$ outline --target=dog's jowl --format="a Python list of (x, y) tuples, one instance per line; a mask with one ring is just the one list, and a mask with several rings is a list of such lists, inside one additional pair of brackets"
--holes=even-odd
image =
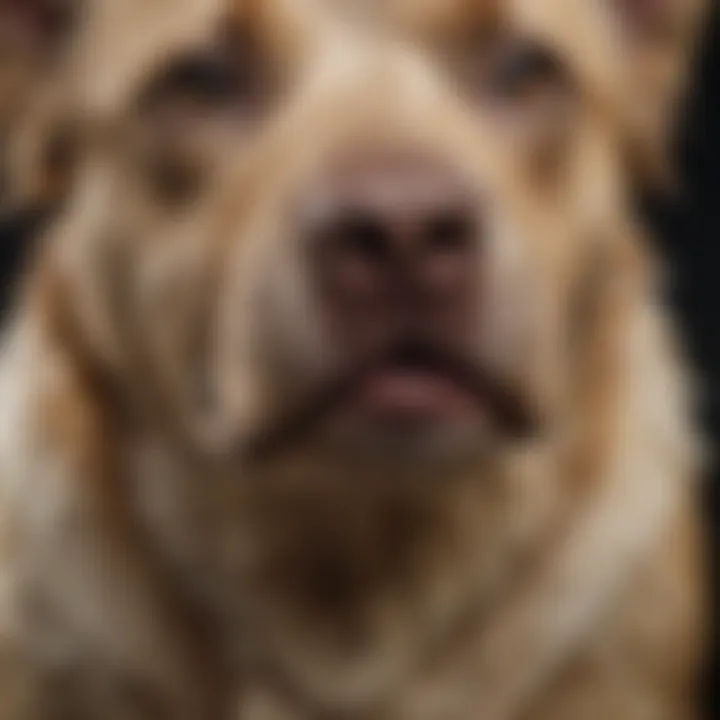
[[(5, 720), (321, 720), (680, 720), (691, 718), (704, 634), (703, 570), (694, 505), (698, 455), (690, 422), (685, 375), (660, 298), (654, 261), (628, 206), (640, 148), (630, 76), (596, 72), (603, 57), (645, 57), (662, 21), (633, 3), (557, 2), (352, 3), (339, 0), (96, 0), (88, 4), (67, 99), (79, 138), (68, 203), (28, 276), (0, 357), (0, 719)], [(656, 91), (657, 122), (668, 120), (680, 81)], [(668, 56), (677, 68), (687, 55), (684, 33)], [(599, 31), (584, 51), (578, 40), (591, 17)], [(655, 149), (660, 132), (642, 134)]]

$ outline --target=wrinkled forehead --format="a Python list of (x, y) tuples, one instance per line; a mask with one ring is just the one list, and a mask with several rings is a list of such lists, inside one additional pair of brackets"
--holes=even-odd
[[(534, 0), (93, 0), (79, 55), (78, 77), (83, 105), (108, 112), (123, 106), (154, 69), (175, 55), (210, 42), (226, 33), (245, 33), (274, 53), (275, 59), (296, 70), (315, 61), (322, 62), (328, 49), (341, 47), (347, 57), (401, 42), (405, 52), (421, 54), (469, 41), (490, 41), (499, 35), (542, 33), (553, 27), (551, 6), (559, 4), (562, 0), (539, 3)], [(570, 1), (569, 6), (584, 4)]]
[(399, 33), (414, 34), (429, 39), (447, 34), (460, 33), (474, 27), (490, 26), (498, 20), (502, 4), (500, 0), (319, 0), (329, 12), (362, 22), (371, 27)]
[(313, 47), (326, 32), (326, 12), (322, 12), (316, 0), (94, 0), (89, 4), (83, 39), (78, 48), (75, 78), (79, 83), (79, 101), (87, 108), (109, 114), (123, 107), (153, 71), (179, 54), (202, 47), (225, 34), (252, 33), (253, 40), (270, 46), (293, 62)]

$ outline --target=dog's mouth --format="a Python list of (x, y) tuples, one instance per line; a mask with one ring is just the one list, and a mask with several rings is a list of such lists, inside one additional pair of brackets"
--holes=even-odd
[(399, 346), (363, 374), (355, 383), (344, 403), (344, 411), (359, 415), (368, 421), (385, 427), (435, 425), (468, 421), (492, 411), (482, 374), (449, 354), (442, 353), (435, 347), (418, 343), (407, 343)]
[(285, 415), (282, 420), (258, 433), (249, 446), (255, 457), (271, 454), (280, 447), (299, 442), (321, 424), (365, 429), (381, 435), (419, 431), (431, 432), (477, 425), (490, 426), (507, 437), (520, 438), (534, 435), (539, 427), (539, 419), (531, 403), (522, 392), (499, 380), (496, 376), (479, 365), (433, 344), (411, 340), (398, 344), (329, 382)]

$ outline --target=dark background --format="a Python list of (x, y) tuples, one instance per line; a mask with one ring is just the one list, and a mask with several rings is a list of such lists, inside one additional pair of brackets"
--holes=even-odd
[[(704, 401), (698, 412), (711, 440), (710, 449), (718, 455), (708, 472), (703, 497), (712, 549), (715, 605), (720, 608), (720, 456), (717, 452), (720, 448), (720, 0), (715, 0), (715, 7), (696, 69), (696, 82), (689, 98), (677, 139), (675, 152), (682, 182), (682, 191), (673, 198), (645, 198), (641, 204), (643, 214), (672, 273), (671, 301), (678, 313), (686, 345), (704, 383), (701, 395)], [(39, 219), (33, 214), (0, 219), (0, 315), (29, 248), (28, 237), (34, 234)], [(707, 684), (708, 719), (720, 718), (720, 642), (717, 617), (713, 633), (715, 648), (711, 658)]]
[[(715, 6), (696, 71), (696, 81), (677, 140), (676, 154), (683, 184), (681, 195), (675, 199), (661, 198), (649, 199), (644, 203), (643, 213), (672, 272), (671, 300), (678, 313), (687, 347), (704, 383), (701, 394), (704, 404), (699, 409), (702, 422), (711, 439), (712, 464), (704, 488), (704, 500), (711, 543), (712, 568), (714, 575), (714, 605), (720, 610), (720, 464), (720, 328), (720, 2), (715, 0)], [(717, 616), (713, 633), (715, 644), (707, 685), (708, 719), (720, 718), (720, 642)]]

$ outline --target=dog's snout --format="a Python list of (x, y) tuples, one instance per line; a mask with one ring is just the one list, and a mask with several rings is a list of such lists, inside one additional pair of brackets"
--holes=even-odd
[(350, 314), (372, 315), (375, 320), (397, 315), (398, 311), (424, 317), (462, 315), (469, 295), (477, 281), (476, 257), (481, 234), (477, 201), (468, 182), (453, 168), (437, 160), (420, 155), (391, 153), (365, 154), (337, 163), (318, 187), (314, 210), (308, 214), (308, 232), (311, 238), (324, 292), (324, 299), (346, 315), (343, 319), (351, 322)]

